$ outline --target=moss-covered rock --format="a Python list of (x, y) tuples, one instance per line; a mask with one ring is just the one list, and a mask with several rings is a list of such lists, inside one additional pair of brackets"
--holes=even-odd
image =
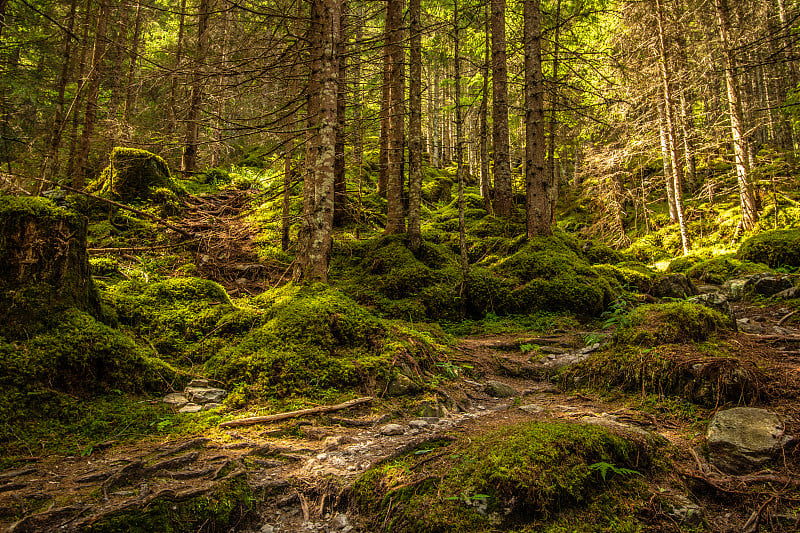
[[(526, 422), (494, 430), (480, 437), (453, 442), (439, 441), (428, 443), (400, 458), (371, 469), (353, 485), (354, 497), (368, 523), (374, 529), (384, 526), (391, 530), (413, 532), (518, 530), (539, 525), (544, 521), (563, 517), (590, 506), (604, 494), (617, 494), (644, 489), (636, 479), (651, 467), (649, 444), (643, 439), (626, 438), (602, 427), (558, 422)], [(425, 469), (417, 468), (421, 462), (427, 463)]]
[(147, 151), (130, 148), (117, 147), (112, 150), (109, 166), (104, 169), (99, 178), (88, 186), (88, 192), (94, 193), (123, 202), (128, 202), (138, 200), (173, 201), (176, 197), (186, 195), (185, 191), (172, 177), (167, 163), (160, 157)]
[(51, 322), (57, 313), (68, 308), (74, 308), (94, 313), (99, 311), (97, 294), (89, 273), (89, 264), (86, 249), (87, 223), (85, 218), (64, 208), (55, 206), (50, 200), (35, 198), (0, 197), (0, 334), (12, 339), (23, 338), (37, 331), (42, 324)]
[(770, 269), (764, 264), (756, 263), (748, 261), (743, 261), (735, 258), (733, 254), (726, 254), (706, 260), (699, 261), (686, 269), (685, 274), (691, 279), (695, 279), (702, 282), (720, 285), (731, 279), (743, 277), (752, 274), (768, 271)]
[(765, 264), (772, 268), (785, 267), (800, 267), (800, 229), (792, 229), (790, 230), (780, 230), (768, 231), (749, 238), (743, 242), (738, 251), (736, 257), (741, 260)]

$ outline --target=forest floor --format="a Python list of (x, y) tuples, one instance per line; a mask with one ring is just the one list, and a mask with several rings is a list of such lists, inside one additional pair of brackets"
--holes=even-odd
[[(659, 408), (633, 396), (565, 392), (546, 379), (548, 366), (574, 358), (587, 332), (574, 331), (543, 337), (512, 335), (463, 338), (452, 361), (456, 368), (471, 370), (441, 385), (436, 394), (453, 408), (428, 418), (402, 416), (399, 406), (381, 402), (382, 408), (362, 406), (351, 411), (226, 430), (211, 436), (199, 435), (172, 441), (150, 439), (96, 451), (88, 457), (39, 457), (14, 470), (0, 473), (0, 509), (26, 515), (12, 526), (7, 515), (0, 515), (0, 527), (12, 531), (80, 531), (124, 513), (184, 501), (244, 482), (260, 496), (256, 502), (234, 502), (231, 512), (249, 508), (233, 531), (274, 532), (309, 531), (363, 531), (358, 513), (349, 496), (351, 484), (368, 469), (435, 439), (475, 438), (495, 428), (528, 420), (570, 420), (603, 425), (622, 432), (644, 432), (664, 438), (674, 446), (673, 469), (656, 490), (687, 495), (700, 504), (710, 531), (757, 531), (757, 524), (785, 522), (792, 517), (770, 516), (770, 508), (800, 483), (800, 452), (787, 453), (781, 466), (754, 476), (730, 476), (717, 471), (702, 458), (703, 427), (712, 410), (697, 409), (688, 417), (685, 411)], [(757, 405), (778, 413), (786, 422), (788, 435), (800, 435), (800, 407), (795, 403), (800, 386), (800, 356), (797, 336), (735, 333), (728, 340), (741, 346), (740, 355), (757, 363), (769, 379), (782, 384), (782, 393), (762, 398)], [(739, 307), (739, 317), (749, 317), (767, 330), (787, 314), (783, 308)], [(654, 531), (682, 531), (655, 503), (649, 521)], [(512, 386), (509, 397), (499, 398), (487, 393), (487, 384), (497, 381)], [(530, 343), (548, 347), (549, 354), (522, 353), (519, 347)], [(397, 424), (396, 435), (385, 429), (388, 423)], [(797, 530), (797, 518), (783, 530)], [(196, 523), (188, 529), (202, 530), (204, 523)]]

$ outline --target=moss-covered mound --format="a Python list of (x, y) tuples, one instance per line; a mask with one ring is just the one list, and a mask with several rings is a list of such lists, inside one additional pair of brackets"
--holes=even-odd
[(675, 302), (671, 303), (642, 305), (629, 314), (624, 325), (616, 330), (613, 337), (615, 344), (620, 345), (651, 347), (663, 344), (698, 342), (704, 341), (717, 332), (730, 330), (729, 320), (717, 311), (702, 305), (688, 302)]
[(576, 243), (564, 235), (556, 235), (548, 237), (536, 237), (531, 239), (517, 252), (496, 264), (492, 269), (494, 273), (514, 284), (509, 304), (511, 312), (525, 314), (539, 310), (556, 311), (566, 311), (588, 316), (599, 315), (616, 297), (610, 283), (588, 264), (579, 254)]
[(800, 267), (800, 229), (792, 229), (790, 230), (780, 230), (768, 231), (749, 238), (743, 242), (737, 253), (737, 259), (765, 264), (772, 268), (785, 267)]
[[(403, 457), (371, 469), (355, 483), (353, 490), (356, 501), (373, 528), (409, 532), (480, 531), (544, 531), (555, 524), (571, 524), (570, 531), (580, 531), (574, 517), (585, 510), (597, 512), (586, 531), (606, 531), (610, 521), (626, 524), (633, 531), (638, 520), (631, 514), (621, 513), (610, 501), (645, 489), (638, 479), (650, 466), (650, 446), (643, 440), (623, 437), (599, 426), (552, 422), (527, 422), (501, 428), (476, 439), (451, 442), (437, 441), (423, 445)], [(610, 505), (606, 512), (599, 512), (600, 502)]]
[(172, 177), (167, 163), (160, 157), (147, 151), (130, 148), (117, 147), (112, 150), (109, 166), (104, 169), (99, 178), (88, 186), (88, 192), (97, 193), (103, 196), (124, 202), (139, 200), (153, 200), (161, 204), (174, 201), (176, 197), (185, 195), (185, 191)]
[(423, 372), (432, 368), (436, 352), (441, 349), (434, 336), (410, 330), (378, 318), (339, 291), (324, 284), (301, 286), (291, 284), (263, 294), (253, 301), (263, 313), (260, 323), (235, 343), (221, 348), (206, 364), (206, 374), (230, 384), (245, 383), (253, 396), (281, 397), (298, 394), (323, 395), (333, 390), (353, 389), (374, 394), (379, 387), (386, 384), (398, 366), (415, 379), (421, 378)]
[(10, 339), (23, 338), (40, 330), (43, 323), (51, 323), (54, 315), (70, 307), (92, 312), (98, 311), (97, 295), (89, 274), (89, 265), (86, 251), (87, 225), (85, 218), (42, 198), (24, 198), (0, 196), (0, 334)]
[(683, 272), (688, 278), (711, 284), (721, 284), (730, 279), (739, 278), (751, 274), (768, 271), (769, 267), (764, 264), (737, 259), (734, 254), (726, 254), (707, 259), (691, 256), (684, 258), (679, 258), (670, 263), (668, 272)]

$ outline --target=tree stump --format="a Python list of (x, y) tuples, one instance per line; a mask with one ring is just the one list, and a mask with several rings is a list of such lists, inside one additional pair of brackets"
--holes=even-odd
[(45, 320), (55, 312), (70, 307), (97, 314), (99, 307), (99, 300), (90, 275), (87, 251), (87, 220), (78, 214), (57, 206), (47, 199), (39, 198), (0, 197), (0, 333), (9, 338), (25, 335), (23, 328)]
[(115, 147), (111, 153), (109, 166), (104, 169), (99, 178), (88, 187), (88, 192), (93, 193), (122, 202), (128, 202), (136, 200), (153, 200), (160, 204), (176, 197), (186, 195), (185, 190), (172, 178), (168, 165), (161, 157), (143, 150), (129, 148)]

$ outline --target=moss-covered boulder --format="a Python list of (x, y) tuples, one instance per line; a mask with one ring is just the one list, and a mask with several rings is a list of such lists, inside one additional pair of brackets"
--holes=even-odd
[(720, 285), (731, 279), (737, 278), (756, 273), (764, 272), (769, 270), (765, 264), (757, 263), (752, 262), (735, 258), (733, 254), (726, 254), (709, 259), (698, 261), (685, 270), (686, 277), (707, 283)]
[(800, 267), (800, 229), (791, 229), (789, 230), (780, 230), (768, 231), (749, 238), (743, 242), (738, 251), (736, 257), (741, 260), (765, 264), (772, 268), (785, 267)]
[(651, 469), (652, 446), (646, 439), (620, 435), (600, 426), (553, 422), (524, 422), (493, 430), (477, 438), (429, 442), (401, 457), (375, 467), (363, 475), (353, 486), (353, 495), (370, 529), (412, 532), (466, 531), (543, 531), (546, 524), (560, 523), (566, 527), (558, 531), (578, 531), (578, 522), (585, 520), (592, 525), (584, 531), (598, 531), (597, 525), (609, 520), (627, 524), (625, 531), (635, 531), (636, 518), (611, 504), (612, 513), (598, 512), (599, 502), (647, 491), (640, 478)]
[(168, 165), (161, 157), (146, 151), (130, 148), (115, 147), (111, 152), (109, 165), (103, 171), (98, 179), (88, 186), (88, 192), (94, 193), (123, 202), (152, 200), (162, 204), (173, 201), (178, 197), (186, 194), (184, 189), (172, 178)]
[(0, 334), (10, 338), (23, 338), (32, 333), (44, 322), (49, 322), (61, 309), (74, 308), (95, 313), (99, 310), (97, 295), (89, 273), (89, 264), (86, 249), (87, 223), (85, 218), (64, 208), (55, 206), (50, 200), (39, 198), (0, 197)]

